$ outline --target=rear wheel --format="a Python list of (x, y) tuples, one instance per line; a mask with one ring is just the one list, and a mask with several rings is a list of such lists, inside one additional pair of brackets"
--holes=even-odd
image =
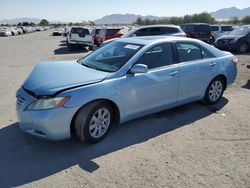
[(97, 101), (86, 105), (80, 109), (76, 116), (75, 123), (74, 127), (75, 127), (76, 134), (81, 141), (84, 141), (88, 143), (95, 143), (103, 139), (109, 132), (113, 123), (114, 117), (114, 112), (112, 106), (105, 102)]
[(210, 104), (214, 104), (218, 103), (222, 96), (225, 88), (225, 84), (224, 80), (220, 77), (215, 77), (217, 78), (213, 79), (207, 88), (204, 98), (205, 103)]

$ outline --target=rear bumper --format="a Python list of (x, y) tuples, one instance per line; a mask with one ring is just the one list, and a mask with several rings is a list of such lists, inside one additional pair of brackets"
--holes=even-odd
[(93, 46), (94, 44), (94, 42), (90, 41), (75, 41), (71, 40), (69, 43), (70, 45), (77, 46)]

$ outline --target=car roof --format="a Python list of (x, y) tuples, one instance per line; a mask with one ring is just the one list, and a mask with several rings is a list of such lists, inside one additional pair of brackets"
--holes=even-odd
[(121, 38), (116, 41), (118, 41), (130, 43), (140, 44), (142, 45), (146, 45), (151, 43), (160, 42), (164, 42), (181, 41), (193, 41), (197, 42), (200, 40), (188, 38), (182, 37), (166, 36), (142, 36), (140, 37), (135, 37)]
[(184, 26), (185, 25), (210, 25), (207, 23), (187, 23), (183, 24), (180, 24)]
[(170, 25), (172, 24), (168, 25), (151, 25), (141, 26), (137, 27), (138, 29), (147, 28), (160, 27), (170, 27), (179, 28), (179, 26), (175, 25)]

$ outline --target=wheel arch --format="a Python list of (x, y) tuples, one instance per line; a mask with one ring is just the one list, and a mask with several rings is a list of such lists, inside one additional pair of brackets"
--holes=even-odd
[(213, 78), (213, 80), (218, 77), (221, 77), (223, 80), (225, 85), (224, 86), (224, 91), (227, 87), (227, 79), (226, 75), (222, 74), (220, 74), (216, 76)]
[(96, 99), (89, 102), (81, 106), (75, 113), (71, 121), (70, 126), (70, 128), (71, 138), (74, 134), (75, 136), (74, 124), (76, 116), (80, 110), (81, 109), (85, 106), (91, 103), (99, 101), (100, 102), (105, 102), (111, 105), (113, 110), (114, 110), (115, 116), (115, 123), (119, 123), (120, 121), (120, 111), (118, 105), (113, 101), (109, 99), (102, 98), (100, 99)]

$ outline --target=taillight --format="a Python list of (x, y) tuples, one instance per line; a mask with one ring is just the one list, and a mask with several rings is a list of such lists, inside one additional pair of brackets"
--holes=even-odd
[(239, 64), (238, 63), (238, 59), (234, 57), (232, 60), (232, 63), (235, 65)]

